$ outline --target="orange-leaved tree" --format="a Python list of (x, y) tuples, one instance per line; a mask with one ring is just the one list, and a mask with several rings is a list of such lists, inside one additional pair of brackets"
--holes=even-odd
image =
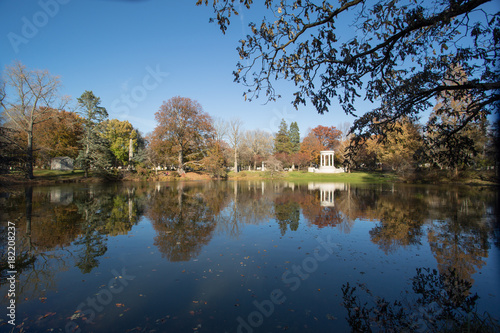
[(210, 115), (202, 110), (202, 106), (196, 101), (183, 97), (176, 96), (170, 99), (162, 104), (158, 112), (155, 113), (155, 118), (158, 124), (151, 135), (151, 143), (162, 152), (160, 159), (165, 162), (172, 162), (176, 157), (178, 170), (180, 174), (184, 173), (186, 165), (198, 166), (202, 165), (202, 160), (214, 137), (214, 129)]

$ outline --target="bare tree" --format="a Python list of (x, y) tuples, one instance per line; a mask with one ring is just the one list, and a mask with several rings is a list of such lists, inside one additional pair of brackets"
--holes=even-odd
[(233, 119), (229, 122), (228, 131), (228, 137), (230, 146), (233, 148), (234, 152), (234, 171), (238, 173), (238, 157), (239, 149), (241, 144), (241, 140), (243, 136), (242, 128), (243, 122), (239, 119)]
[(9, 121), (9, 125), (13, 128), (25, 134), (27, 138), (26, 157), (26, 177), (30, 179), (34, 179), (33, 172), (33, 132), (34, 126), (48, 119), (50, 114), (55, 109), (63, 110), (70, 98), (66, 97), (60, 97), (59, 92), (61, 85), (58, 76), (53, 76), (46, 70), (30, 70), (20, 62), (16, 62), (12, 65), (6, 67), (4, 74), (4, 79), (5, 83), (2, 86), (0, 94), (0, 104)]
[(266, 131), (258, 130), (249, 130), (245, 132), (244, 144), (246, 148), (249, 152), (254, 165), (254, 170), (256, 169), (257, 161), (259, 157), (264, 158), (272, 154), (273, 148), (273, 144), (274, 140), (272, 135)]
[(213, 121), (213, 126), (215, 133), (215, 141), (220, 144), (228, 134), (228, 124), (224, 119), (220, 118), (215, 118)]

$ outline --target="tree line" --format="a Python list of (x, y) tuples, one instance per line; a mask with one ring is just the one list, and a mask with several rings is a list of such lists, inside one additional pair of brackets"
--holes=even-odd
[[(218, 178), (225, 177), (230, 167), (236, 172), (243, 170), (258, 170), (262, 167), (269, 170), (302, 169), (319, 164), (320, 150), (335, 150), (335, 165), (349, 171), (359, 169), (385, 169), (407, 174), (422, 168), (445, 169), (455, 173), (472, 168), (488, 168), (495, 165), (497, 150), (495, 143), (499, 136), (498, 123), (491, 125), (485, 116), (463, 123), (462, 118), (467, 116), (466, 109), (470, 103), (470, 96), (445, 93), (438, 95), (433, 109), (425, 126), (411, 117), (402, 117), (391, 124), (392, 129), (364, 135), (352, 133), (350, 124), (331, 126), (320, 125), (308, 130), (302, 140), (298, 122), (288, 123), (283, 119), (276, 134), (260, 130), (245, 130), (241, 119), (224, 120), (215, 118), (205, 112), (198, 102), (186, 97), (174, 97), (163, 103), (155, 114), (156, 128), (144, 137), (130, 122), (110, 119), (99, 98), (91, 91), (86, 91), (76, 100), (77, 108), (68, 112), (70, 98), (59, 95), (60, 79), (47, 71), (32, 70), (18, 62), (5, 68), (0, 93), (0, 101), (2, 108), (0, 134), (1, 165), (4, 172), (14, 169), (21, 169), (29, 179), (33, 179), (33, 167), (48, 167), (51, 159), (58, 156), (74, 157), (77, 167), (84, 169), (86, 178), (90, 173), (109, 176), (116, 172), (116, 168), (176, 170), (181, 175), (187, 170), (203, 170)], [(464, 81), (468, 77), (460, 66), (450, 68), (448, 79), (454, 82)]]

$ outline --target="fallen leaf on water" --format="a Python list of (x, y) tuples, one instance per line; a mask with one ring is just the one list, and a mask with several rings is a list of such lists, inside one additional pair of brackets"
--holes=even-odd
[(38, 320), (44, 319), (44, 318), (55, 315), (57, 313), (53, 312), (48, 312), (48, 313), (44, 315), (39, 317)]
[(46, 303), (45, 302), (47, 299), (47, 297), (40, 297), (39, 299), (42, 303)]
[(116, 303), (116, 305), (115, 303), (116, 307), (124, 307), (125, 305), (121, 303)]
[(81, 310), (78, 310), (68, 319), (73, 320), (74, 320), (78, 318), (83, 317), (83, 312), (82, 314)]

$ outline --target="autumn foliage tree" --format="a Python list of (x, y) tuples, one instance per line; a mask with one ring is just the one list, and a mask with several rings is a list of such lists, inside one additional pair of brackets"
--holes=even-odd
[[(436, 104), (432, 112), (426, 125), (426, 133), (427, 155), (433, 165), (443, 168), (449, 168), (457, 172), (459, 167), (463, 167), (471, 166), (474, 162), (475, 157), (483, 151), (487, 143), (487, 127), (488, 123), (485, 113), (480, 113), (472, 119), (467, 110), (474, 101), (471, 94), (458, 91), (452, 91), (450, 92), (443, 92), (438, 95), (436, 99)], [(451, 86), (456, 85), (464, 85), (469, 81), (468, 76), (464, 69), (459, 65), (455, 65), (448, 70), (444, 84)]]
[(340, 143), (340, 139), (342, 135), (342, 132), (333, 126), (328, 127), (326, 126), (319, 125), (311, 130), (315, 137), (316, 136), (322, 145), (325, 150), (336, 150)]
[(155, 114), (155, 118), (158, 123), (153, 132), (150, 138), (151, 144), (157, 151), (164, 162), (173, 162), (176, 158), (177, 164), (178, 172), (183, 175), (186, 165), (198, 166), (202, 165), (201, 161), (206, 154), (208, 148), (214, 137), (214, 129), (210, 115), (203, 111), (202, 106), (196, 101), (183, 97), (176, 96), (163, 103), (159, 110)]
[(35, 143), (36, 151), (35, 156), (41, 163), (46, 164), (50, 163), (50, 158), (61, 156), (68, 156), (74, 159), (78, 156), (78, 151), (82, 148), (80, 140), (83, 134), (83, 119), (75, 113), (71, 112), (53, 110), (47, 120), (37, 125), (34, 130), (34, 135), (37, 139)]
[(299, 153), (300, 153), (307, 157), (309, 163), (319, 164), (320, 151), (325, 149), (321, 142), (313, 132), (311, 129), (308, 134), (303, 140), (301, 144)]
[(381, 163), (395, 171), (403, 174), (414, 169), (418, 160), (418, 154), (423, 146), (423, 139), (421, 131), (421, 126), (407, 119), (398, 120), (394, 131), (388, 133), (386, 140), (376, 149), (372, 149)]
[(26, 139), (26, 162), (25, 171), (27, 179), (33, 179), (34, 147), (34, 143), (36, 139), (34, 136), (35, 127), (39, 124), (49, 119), (54, 109), (62, 110), (67, 103), (68, 99), (59, 95), (59, 91), (61, 87), (59, 77), (51, 75), (47, 70), (32, 70), (28, 68), (20, 62), (16, 62), (12, 65), (6, 67), (3, 79), (4, 83), (0, 88), (0, 106), (5, 114), (10, 127), (23, 134)]
[(104, 124), (104, 136), (110, 144), (110, 149), (116, 161), (122, 165), (126, 165), (129, 161), (129, 153), (132, 152), (132, 154), (137, 151), (138, 143), (138, 132), (129, 121), (121, 121), (117, 119), (106, 120)]

